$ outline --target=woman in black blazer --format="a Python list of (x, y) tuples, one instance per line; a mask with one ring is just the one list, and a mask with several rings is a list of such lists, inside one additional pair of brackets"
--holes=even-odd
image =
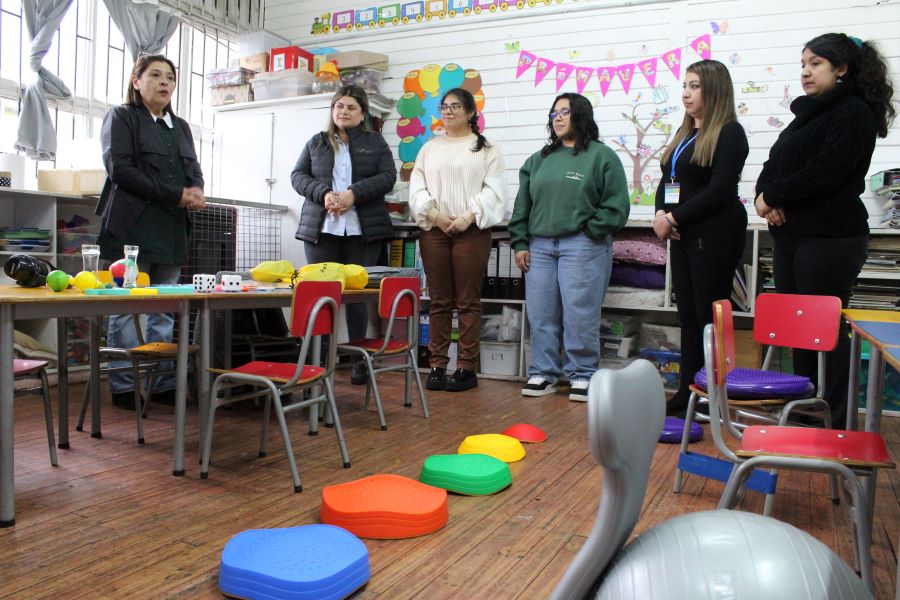
[[(111, 109), (105, 117), (101, 132), (103, 159), (108, 176), (95, 212), (103, 217), (98, 238), (102, 260), (113, 261), (123, 258), (123, 245), (136, 245), (140, 248), (138, 260), (140, 270), (148, 273), (153, 284), (177, 283), (187, 251), (189, 227), (187, 211), (202, 209), (205, 205), (203, 178), (188, 123), (173, 114), (171, 105), (176, 79), (174, 63), (162, 55), (142, 55), (135, 62), (123, 105)], [(130, 315), (110, 316), (106, 339), (110, 346), (129, 348), (139, 344)], [(130, 373), (114, 373), (108, 378), (114, 404), (126, 408), (133, 408), (133, 382)], [(171, 314), (151, 314), (148, 318), (146, 342), (171, 342), (174, 319)], [(168, 377), (157, 381), (153, 400), (171, 403), (174, 398), (174, 378)]]
[[(307, 142), (291, 174), (292, 187), (305, 199), (302, 205), (300, 221), (295, 237), (304, 242), (307, 263), (333, 262), (371, 266), (376, 264), (385, 241), (393, 237), (392, 224), (383, 199), (396, 182), (396, 169), (390, 149), (380, 133), (368, 130), (365, 121), (369, 108), (366, 92), (357, 85), (345, 85), (333, 95), (327, 130), (316, 134)], [(346, 306), (348, 334), (351, 340), (365, 338), (367, 326), (367, 308), (359, 303)], [(353, 384), (366, 384), (365, 364), (357, 363), (350, 374)]]

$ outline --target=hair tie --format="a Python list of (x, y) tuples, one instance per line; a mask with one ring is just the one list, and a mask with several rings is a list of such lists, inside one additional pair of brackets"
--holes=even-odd
[(857, 48), (861, 48), (863, 44), (863, 42), (860, 38), (853, 36), (847, 36), (849, 40), (853, 42), (856, 46)]

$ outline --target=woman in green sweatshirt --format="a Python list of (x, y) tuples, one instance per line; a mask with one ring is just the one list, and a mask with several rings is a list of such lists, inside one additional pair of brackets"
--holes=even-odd
[[(624, 169), (615, 152), (600, 142), (591, 103), (582, 95), (567, 93), (557, 97), (548, 116), (549, 142), (520, 168), (520, 185), (509, 227), (509, 231), (517, 265), (525, 272), (526, 304), (530, 327), (533, 361), (529, 368), (529, 380), (521, 391), (524, 396), (543, 396), (557, 391), (559, 379), (564, 376), (570, 381), (569, 400), (586, 401), (589, 380), (599, 363), (599, 332), (601, 308), (609, 280), (612, 262), (612, 235), (626, 224), (629, 212), (628, 192)], [(565, 365), (561, 360), (559, 343), (562, 339), (565, 350)]]

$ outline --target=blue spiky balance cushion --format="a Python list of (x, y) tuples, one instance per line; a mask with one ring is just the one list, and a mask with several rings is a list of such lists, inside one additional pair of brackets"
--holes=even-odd
[(434, 455), (427, 458), (424, 463), (419, 478), (421, 482), (435, 487), (439, 487), (455, 493), (470, 495), (489, 495), (500, 491), (513, 483), (509, 466), (502, 460), (483, 454), (457, 454), (455, 455)]
[(316, 524), (296, 527), (250, 530), (239, 533), (228, 542), (223, 550), (220, 564), (219, 585), (224, 595), (251, 600), (339, 600), (345, 598), (367, 583), (370, 577), (368, 549), (356, 536), (338, 527)]

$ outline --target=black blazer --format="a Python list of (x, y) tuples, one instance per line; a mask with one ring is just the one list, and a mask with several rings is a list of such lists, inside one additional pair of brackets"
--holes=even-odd
[[(384, 203), (384, 196), (393, 188), (397, 175), (393, 157), (390, 149), (380, 133), (365, 130), (360, 126), (348, 130), (352, 172), (352, 184), (350, 188), (354, 194), (356, 209), (364, 239), (368, 242), (393, 238), (393, 230), (389, 214)], [(319, 132), (307, 142), (291, 174), (292, 188), (305, 198), (301, 212), (300, 222), (294, 238), (317, 244), (325, 217), (324, 197), (332, 188), (334, 161), (334, 152), (325, 132)]]
[[(159, 163), (167, 156), (158, 127), (149, 111), (144, 107), (121, 105), (110, 110), (105, 116), (101, 132), (102, 157), (108, 175), (94, 214), (102, 215), (102, 227), (111, 235), (124, 243), (128, 242), (129, 235), (146, 206), (153, 202), (165, 208), (176, 207), (180, 202), (184, 187), (165, 184), (159, 179)], [(190, 129), (186, 122), (173, 114), (172, 119), (185, 174), (185, 187), (204, 187), (203, 176), (198, 162)]]

